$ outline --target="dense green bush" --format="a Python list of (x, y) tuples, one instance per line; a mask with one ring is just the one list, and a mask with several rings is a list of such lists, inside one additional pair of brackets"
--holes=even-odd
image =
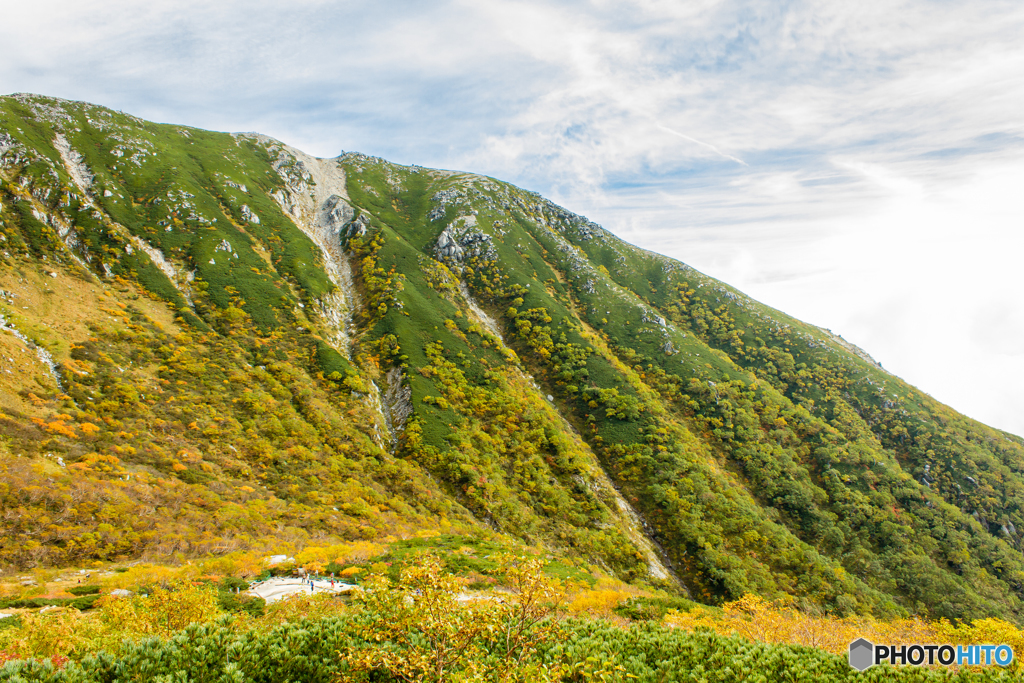
[(87, 609), (91, 608), (100, 597), (97, 593), (77, 598), (13, 598), (0, 600), (0, 609), (8, 608), (25, 609), (36, 609), (49, 606), (55, 606), (60, 607), (69, 606), (81, 610)]
[[(561, 624), (562, 637), (545, 642), (522, 665), (567, 665), (566, 681), (600, 680), (604, 681), (742, 683), (774, 683), (778, 681), (808, 681), (836, 683), (848, 681), (895, 682), (969, 681), (978, 683), (1015, 680), (1012, 675), (995, 667), (979, 672), (954, 673), (939, 669), (874, 667), (861, 674), (850, 668), (844, 658), (810, 648), (764, 644), (705, 632), (689, 633), (646, 623), (625, 629), (600, 621), (575, 620)], [(130, 644), (118, 658), (104, 652), (58, 669), (48, 662), (15, 661), (0, 669), (1, 683), (83, 683), (125, 681), (183, 681), (203, 683), (302, 681), (306, 683), (332, 683), (348, 672), (355, 681), (396, 681), (381, 671), (347, 672), (339, 654), (372, 647), (386, 649), (396, 644), (370, 642), (354, 635), (359, 626), (349, 618), (335, 617), (284, 624), (265, 632), (236, 633), (229, 622), (193, 626), (165, 641), (149, 639)], [(492, 649), (479, 663), (486, 673), (482, 680), (492, 680), (495, 671), (489, 660), (500, 653)]]
[(632, 597), (625, 600), (613, 610), (616, 614), (634, 621), (660, 621), (670, 610), (687, 611), (699, 605), (689, 599), (674, 597)]
[(260, 616), (265, 613), (266, 601), (262, 598), (222, 591), (218, 595), (217, 603), (220, 608), (228, 612), (244, 612), (253, 616)]

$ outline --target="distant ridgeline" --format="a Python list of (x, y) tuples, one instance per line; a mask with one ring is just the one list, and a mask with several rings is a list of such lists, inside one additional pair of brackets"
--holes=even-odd
[(885, 372), (860, 351), (825, 331), (788, 317), (677, 261), (633, 247), (598, 226), (536, 195), (489, 177), (397, 165), (355, 153), (319, 160), (262, 135), (218, 133), (150, 122), (96, 106), (29, 95), (0, 98), (0, 545), (3, 569), (129, 557), (178, 558), (236, 550), (299, 547), (319, 540), (387, 537), (427, 530), (510, 537), (597, 565), (627, 579), (663, 583), (711, 604), (753, 593), (770, 598), (790, 595), (833, 612), (971, 617), (998, 615), (1020, 622), (1024, 589), (1023, 440), (970, 420)]

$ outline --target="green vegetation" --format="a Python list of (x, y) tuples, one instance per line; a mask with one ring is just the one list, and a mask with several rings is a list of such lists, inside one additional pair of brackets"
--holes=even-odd
[(0, 599), (0, 609), (10, 608), (29, 609), (35, 609), (46, 607), (58, 606), (62, 607), (66, 606), (81, 610), (89, 609), (93, 606), (100, 596), (98, 595), (87, 595), (87, 596), (76, 598), (57, 598), (53, 599), (41, 598), (13, 599)]
[[(626, 626), (598, 618), (571, 616), (564, 611), (566, 584), (542, 574), (540, 559), (505, 556), (495, 574), (501, 583), (500, 601), (486, 595), (460, 601), (460, 580), (443, 570), (443, 562), (434, 555), (421, 555), (403, 569), (398, 583), (379, 576), (367, 584), (367, 589), (347, 605), (326, 595), (296, 597), (271, 606), (265, 613), (225, 615), (208, 588), (180, 585), (170, 591), (157, 590), (150, 598), (125, 598), (104, 603), (101, 614), (69, 619), (67, 615), (35, 616), (14, 641), (20, 648), (51, 648), (46, 656), (11, 660), (0, 668), (0, 681), (62, 683), (119, 680), (258, 681), (501, 681), (716, 681), (722, 683), (792, 681), (1016, 681), (1020, 670), (989, 667), (981, 670), (876, 666), (861, 674), (849, 667), (844, 657), (816, 648), (719, 634), (707, 627), (692, 631), (647, 620)], [(755, 599), (758, 621), (752, 624), (738, 616), (738, 624), (771, 636), (778, 627)]]
[[(564, 577), (591, 563), (627, 580), (661, 585), (698, 602), (717, 606), (751, 593), (770, 599), (791, 597), (834, 615), (926, 615), (957, 620), (996, 616), (1020, 623), (1024, 593), (1024, 441), (969, 420), (888, 374), (843, 340), (765, 307), (678, 262), (632, 247), (593, 224), (535, 195), (489, 178), (400, 166), (354, 153), (316, 163), (347, 196), (322, 196), (307, 161), (272, 140), (158, 125), (87, 104), (20, 96), (0, 98), (0, 288), (13, 294), (0, 303), (5, 318), (54, 356), (58, 371), (23, 363), (1, 376), (0, 507), (7, 521), (0, 559), (3, 570), (152, 556), (182, 560), (245, 549), (296, 553), (311, 545), (405, 538), (389, 552), (469, 547), (473, 551), (448, 557), (449, 569), (491, 570), (486, 545), (515, 539), (565, 558)], [(7, 358), (35, 352), (14, 337), (3, 336)], [(636, 603), (635, 614), (660, 615), (669, 603)], [(673, 570), (669, 578), (649, 561), (653, 554)], [(421, 529), (439, 533), (430, 541), (414, 538)]]

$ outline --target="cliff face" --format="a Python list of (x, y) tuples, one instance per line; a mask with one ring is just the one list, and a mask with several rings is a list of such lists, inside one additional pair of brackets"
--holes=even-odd
[(865, 353), (829, 333), (770, 309), (677, 261), (630, 246), (599, 226), (534, 194), (487, 177), (396, 165), (358, 154), (318, 160), (265, 136), (223, 134), (149, 122), (91, 105), (18, 95), (0, 99), (0, 390), (0, 513), (4, 529), (0, 560), (7, 567), (131, 556), (180, 556), (329, 538), (372, 538), (430, 529), (502, 534), (586, 559), (628, 578), (668, 582), (710, 602), (750, 593), (797, 596), (839, 612), (924, 610), (940, 616), (1017, 615), (1024, 577), (1019, 535), (1022, 441), (971, 421), (884, 372)]

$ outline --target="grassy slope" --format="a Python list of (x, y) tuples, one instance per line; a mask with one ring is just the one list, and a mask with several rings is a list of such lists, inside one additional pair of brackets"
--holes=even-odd
[[(351, 204), (370, 218), (370, 231), (346, 244), (363, 306), (356, 316), (351, 357), (330, 351), (326, 323), (310, 311), (332, 287), (315, 245), (280, 209), (272, 193), (294, 191), (273, 168), (266, 141), (148, 123), (90, 105), (9, 98), (0, 101), (0, 128), (22, 145), (7, 152), (2, 191), (6, 281), (43, 282), (39, 271), (56, 267), (90, 309), (61, 341), (38, 326), (52, 323), (54, 311), (16, 311), (19, 326), (54, 344), (69, 398), (62, 398), (38, 368), (18, 380), (19, 398), (5, 401), (9, 452), (62, 455), (74, 477), (45, 459), (5, 457), (4, 510), (48, 510), (49, 527), (27, 518), (13, 527), (22, 535), (3, 547), (6, 562), (61, 561), (88, 555), (211, 551), (274, 536), (299, 544), (318, 534), (352, 538), (426, 526), (485, 524), (529, 541), (552, 544), (637, 579), (647, 571), (604, 478), (606, 473), (646, 521), (694, 597), (713, 602), (751, 592), (794, 595), (842, 613), (924, 611), (941, 616), (998, 614), (1018, 619), (1024, 567), (1019, 548), (1022, 442), (958, 415), (862, 358), (823, 331), (769, 309), (677, 262), (636, 248), (533, 194), (488, 178), (400, 166), (355, 154), (341, 158)], [(392, 452), (374, 407), (372, 385), (393, 367), (402, 367), (414, 411)], [(91, 207), (51, 143), (60, 129), (96, 176)], [(73, 494), (33, 498), (19, 482), (55, 476), (97, 502), (82, 511)], [(445, 228), (481, 253), (458, 262), (435, 260), (434, 246)], [(143, 239), (196, 281), (166, 276), (130, 239)], [(501, 328), (500, 340), (479, 321), (457, 287), (460, 277)], [(133, 520), (134, 545), (111, 540), (143, 495), (151, 512)], [(80, 266), (56, 234), (62, 216), (77, 229)], [(126, 306), (111, 322), (100, 297)], [(99, 539), (87, 547), (74, 546), (83, 531)], [(245, 218), (243, 204), (262, 218), (257, 225)], [(87, 421), (100, 427), (95, 435), (80, 432)]]

